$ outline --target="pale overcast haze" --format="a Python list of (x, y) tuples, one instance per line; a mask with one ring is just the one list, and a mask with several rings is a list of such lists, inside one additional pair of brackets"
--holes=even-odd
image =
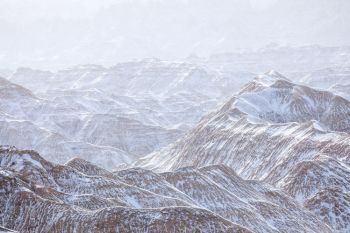
[(257, 49), (273, 43), (280, 45), (297, 46), (303, 45), (342, 46), (350, 46), (350, 1), (346, 0), (249, 0), (118, 0), (0, 0), (0, 56), (1, 68), (13, 69), (24, 66), (54, 70), (74, 65), (89, 63), (100, 64), (109, 66), (118, 62), (153, 57), (171, 60), (182, 59), (190, 55), (207, 56), (214, 53), (234, 52), (240, 49)]

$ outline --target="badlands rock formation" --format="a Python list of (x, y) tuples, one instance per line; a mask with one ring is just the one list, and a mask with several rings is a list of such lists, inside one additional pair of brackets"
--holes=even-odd
[[(215, 164), (224, 164), (232, 168), (241, 176), (246, 179), (262, 180), (282, 189), (315, 213), (319, 215), (335, 229), (340, 232), (347, 232), (350, 226), (349, 218), (350, 214), (347, 210), (349, 203), (347, 197), (349, 192), (350, 162), (350, 102), (329, 92), (314, 89), (293, 83), (276, 72), (272, 72), (259, 76), (245, 87), (218, 110), (209, 114), (201, 120), (197, 126), (176, 143), (160, 151), (147, 156), (137, 161), (134, 165), (158, 171), (173, 171), (179, 168), (189, 166), (200, 167)], [(330, 187), (339, 190), (334, 194), (345, 198), (338, 202), (336, 197), (318, 201)], [(333, 206), (339, 206), (341, 214)]]
[[(197, 61), (200, 66), (192, 63), (166, 62), (153, 59), (136, 62), (122, 63), (110, 68), (93, 65), (81, 66), (55, 72), (41, 71), (22, 68), (0, 80), (0, 145), (13, 145), (19, 147), (1, 146), (0, 154), (0, 231), (37, 232), (284, 232), (329, 232), (346, 233), (350, 231), (350, 103), (347, 99), (347, 70), (335, 68), (325, 69), (310, 73), (306, 68), (291, 80), (274, 71), (260, 75), (240, 89), (234, 97), (230, 96), (253, 75), (230, 68), (230, 64), (215, 71), (208, 69), (217, 65), (213, 57), (207, 61)], [(343, 61), (338, 51), (331, 50), (332, 56)], [(327, 61), (327, 56), (312, 68), (317, 68)], [(321, 77), (318, 89), (314, 89), (316, 77)], [(213, 111), (218, 103), (225, 100), (225, 104)], [(314, 47), (308, 52), (319, 51)], [(336, 80), (345, 80), (341, 85)]]
[(81, 159), (70, 160), (66, 165), (57, 165), (49, 162), (41, 157), (37, 152), (19, 150), (13, 147), (0, 147), (0, 205), (1, 209), (0, 222), (2, 226), (22, 232), (180, 232), (305, 232), (333, 232), (328, 226), (281, 191), (261, 182), (241, 179), (231, 168), (223, 165), (209, 166), (198, 169), (191, 167), (183, 168), (173, 172), (159, 173), (141, 169), (130, 169), (118, 171), (113, 173)]
[(202, 67), (184, 62), (166, 62), (153, 59), (136, 62), (121, 63), (110, 68), (94, 65), (85, 65), (55, 72), (44, 71), (21, 68), (5, 79), (1, 79), (0, 84), (0, 127), (0, 145), (13, 145), (19, 148), (37, 150), (46, 158), (59, 163), (64, 163), (68, 160), (77, 156), (93, 162), (106, 168), (112, 168), (121, 163), (130, 163), (139, 157), (144, 156), (165, 146), (179, 138), (207, 112), (228, 96), (230, 89), (238, 89), (240, 85), (233, 80), (239, 80), (243, 82), (252, 76), (248, 73), (238, 73), (234, 76), (223, 74), (219, 72), (209, 71)]

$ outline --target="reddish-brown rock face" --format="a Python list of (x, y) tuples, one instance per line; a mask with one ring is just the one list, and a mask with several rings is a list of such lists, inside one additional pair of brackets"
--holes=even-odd
[[(0, 170), (1, 198), (0, 205), (1, 209), (0, 224), (22, 232), (162, 232), (177, 232), (181, 231), (194, 232), (251, 232), (245, 228), (229, 221), (205, 209), (192, 205), (181, 199), (157, 194), (123, 182), (116, 176), (103, 169), (81, 160), (70, 161), (67, 166), (52, 164), (43, 159), (35, 151), (21, 151), (11, 147), (2, 147), (0, 153)], [(68, 165), (84, 168), (87, 174), (81, 172)]]
[(305, 201), (304, 206), (318, 216), (323, 220), (329, 225), (334, 227), (336, 231), (343, 232), (349, 232), (350, 230), (349, 224), (350, 220), (350, 195), (348, 191), (345, 191), (338, 187), (331, 187), (324, 189)]
[(23, 151), (10, 147), (2, 147), (0, 151), (0, 166), (1, 202), (0, 225), (21, 232), (284, 232), (305, 230), (309, 232), (332, 232), (331, 228), (324, 224), (314, 215), (307, 211), (292, 199), (279, 190), (257, 181), (248, 181), (241, 178), (229, 167), (222, 165), (209, 166), (198, 169), (191, 167), (185, 168), (172, 172), (158, 174), (148, 170), (140, 169), (127, 169), (112, 173), (88, 162), (80, 159), (73, 160), (64, 165), (56, 165), (46, 161), (40, 155), (33, 151)]

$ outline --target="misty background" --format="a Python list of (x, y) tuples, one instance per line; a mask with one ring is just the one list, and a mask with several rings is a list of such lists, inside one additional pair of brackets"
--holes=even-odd
[(161, 0), (52, 0), (0, 0), (0, 62), (2, 68), (14, 69), (25, 66), (34, 68), (55, 70), (74, 65), (91, 63), (109, 66), (118, 62), (151, 57), (169, 60), (183, 59), (191, 55), (205, 57), (217, 53), (251, 50), (273, 45), (292, 46), (308, 45), (335, 46), (350, 46), (350, 0), (298, 0), (292, 1), (278, 0), (175, 0), (171, 1)]

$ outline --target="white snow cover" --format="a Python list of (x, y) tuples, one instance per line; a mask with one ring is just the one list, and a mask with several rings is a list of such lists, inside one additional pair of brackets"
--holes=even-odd
[[(199, 58), (185, 62), (171, 62), (152, 59), (122, 63), (109, 68), (97, 65), (82, 65), (54, 72), (21, 68), (14, 72), (3, 72), (7, 79), (0, 79), (0, 144), (17, 146), (20, 150), (10, 146), (3, 146), (0, 150), (0, 210), (0, 225), (23, 232), (114, 232), (231, 232), (330, 232), (347, 233), (350, 228), (350, 185), (350, 135), (349, 70), (343, 57), (335, 47), (326, 51), (316, 47), (297, 48), (285, 61), (282, 55), (292, 50), (282, 48), (250, 53), (214, 55), (206, 60)], [(288, 71), (288, 78), (273, 70), (252, 79), (254, 74), (245, 71), (257, 71), (271, 64)], [(312, 64), (308, 63), (314, 55), (322, 57)], [(273, 56), (282, 60), (276, 65)], [(253, 61), (265, 60), (261, 64)], [(324, 69), (325, 64), (332, 66)], [(293, 56), (304, 61), (299, 62)]]
[[(81, 159), (72, 160), (65, 165), (56, 165), (44, 160), (36, 151), (22, 151), (15, 148), (0, 148), (0, 159), (0, 182), (3, 188), (0, 194), (0, 206), (4, 211), (0, 218), (0, 224), (22, 232), (72, 232), (76, 231), (93, 232), (228, 232), (255, 232), (259, 233), (272, 232), (300, 231), (315, 232), (333, 232), (330, 228), (316, 217), (280, 190), (261, 182), (241, 179), (232, 169), (223, 165), (208, 166), (197, 169), (193, 167), (182, 168), (173, 172), (157, 173), (142, 169), (129, 169), (118, 171), (113, 173)], [(23, 169), (16, 166), (19, 161), (24, 161), (27, 166)]]
[[(245, 87), (218, 110), (209, 114), (201, 120), (197, 126), (186, 134), (182, 139), (171, 145), (136, 161), (133, 166), (162, 171), (172, 171), (182, 167), (191, 166), (198, 167), (216, 164), (224, 164), (232, 168), (241, 176), (247, 179), (262, 180), (284, 190), (301, 204), (307, 203), (310, 198), (329, 187), (334, 187), (340, 189), (340, 195), (346, 196), (350, 189), (349, 185), (350, 169), (350, 102), (343, 98), (328, 92), (318, 90), (296, 84), (274, 72), (260, 76)], [(338, 232), (347, 232), (350, 214), (347, 209), (350, 200), (345, 198), (341, 205), (341, 215), (334, 221), (332, 216), (339, 210), (329, 208), (326, 215), (321, 215)], [(313, 202), (309, 209), (320, 215), (323, 207), (322, 202)], [(336, 205), (334, 197), (332, 205)]]
[(148, 154), (173, 142), (198, 121), (202, 115), (214, 107), (229, 94), (229, 90), (239, 87), (236, 79), (242, 84), (253, 76), (246, 72), (237, 73), (233, 76), (214, 71), (210, 71), (203, 67), (185, 62), (167, 62), (154, 59), (149, 59), (136, 62), (121, 63), (109, 68), (95, 65), (84, 65), (54, 72), (44, 71), (21, 68), (0, 82), (0, 144), (5, 145), (13, 145), (23, 149), (35, 149), (51, 161), (63, 163), (75, 157), (84, 158), (107, 168), (111, 168), (123, 163), (129, 164), (139, 157)]

